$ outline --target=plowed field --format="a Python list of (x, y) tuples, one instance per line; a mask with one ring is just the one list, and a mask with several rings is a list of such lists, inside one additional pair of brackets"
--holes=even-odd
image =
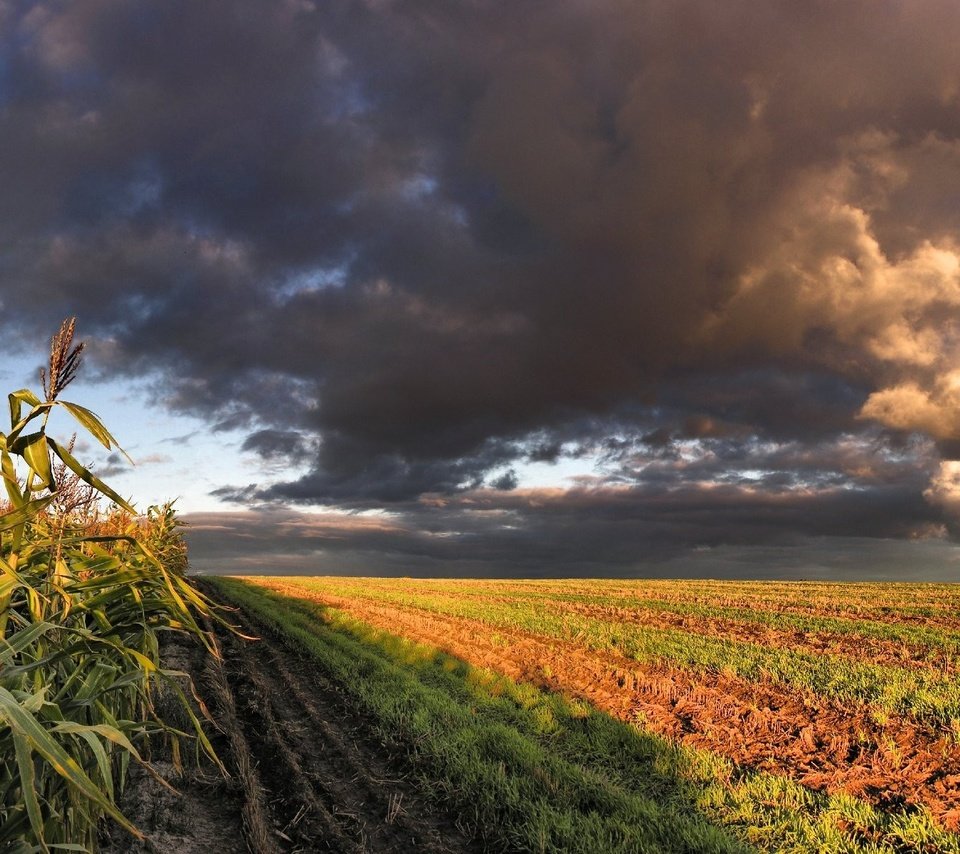
[[(272, 820), (308, 839), (328, 838), (346, 851), (348, 842), (377, 850), (410, 850), (413, 838), (450, 849), (626, 851), (960, 851), (960, 681), (960, 588), (944, 585), (853, 585), (693, 582), (502, 582), (263, 577), (215, 582), (218, 594), (242, 605), (242, 614), (270, 643), (234, 646), (228, 667), (242, 729), (264, 735), (265, 748), (250, 739), (255, 767), (281, 769), (263, 782), (268, 791), (286, 780), (287, 811)], [(346, 720), (363, 719), (414, 782), (402, 797), (433, 818), (405, 831), (403, 820), (386, 828), (362, 811), (387, 773), (352, 772), (348, 749), (324, 766), (325, 745), (341, 745), (343, 726), (310, 712), (319, 697), (325, 703), (338, 696)], [(350, 782), (334, 810), (330, 794), (310, 794), (301, 781), (339, 776)], [(361, 816), (362, 833), (333, 820), (338, 813)], [(448, 836), (453, 814), (463, 835)]]

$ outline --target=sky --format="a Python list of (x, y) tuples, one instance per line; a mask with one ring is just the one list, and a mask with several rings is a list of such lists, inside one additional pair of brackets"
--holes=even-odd
[(6, 346), (0, 380), (33, 386), (49, 335), (71, 314), (87, 347), (84, 374), (67, 396), (99, 412), (138, 465), (78, 445), (102, 476), (141, 507), (176, 496), (186, 522), (196, 571), (475, 576), (641, 576), (960, 580), (960, 10), (954, 0), (696, 0), (204, 0), (0, 1), (0, 333)]

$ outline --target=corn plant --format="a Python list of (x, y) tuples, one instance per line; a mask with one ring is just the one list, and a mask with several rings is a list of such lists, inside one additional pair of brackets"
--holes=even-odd
[[(149, 735), (161, 732), (174, 741), (177, 756), (181, 739), (189, 738), (215, 759), (200, 723), (174, 674), (160, 667), (158, 635), (167, 630), (190, 632), (211, 647), (197, 620), (212, 614), (211, 604), (183, 578), (180, 564), (170, 567), (142, 541), (130, 533), (98, 534), (58, 523), (47, 510), (58, 498), (56, 467), (64, 469), (133, 518), (135, 509), (73, 457), (72, 450), (48, 435), (47, 423), (54, 410), (64, 411), (87, 433), (108, 449), (119, 446), (94, 412), (59, 398), (79, 369), (82, 345), (73, 345), (74, 322), (70, 319), (53, 338), (49, 369), (41, 373), (44, 398), (24, 388), (9, 395), (10, 429), (0, 435), (0, 470), (9, 505), (0, 520), (0, 848), (16, 852), (96, 851), (98, 821), (107, 816), (138, 836), (139, 832), (116, 807), (131, 762), (143, 762), (140, 753)], [(165, 725), (157, 716), (152, 699), (157, 682), (164, 682), (182, 703), (192, 729), (190, 734)]]
[(160, 505), (153, 505), (148, 508), (142, 531), (142, 539), (152, 552), (168, 571), (181, 576), (185, 574), (188, 564), (187, 547), (182, 534), (183, 523), (178, 517), (172, 500)]

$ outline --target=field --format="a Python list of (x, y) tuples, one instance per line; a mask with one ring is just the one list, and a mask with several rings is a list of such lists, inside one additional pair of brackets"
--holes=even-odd
[[(960, 788), (960, 588), (954, 586), (650, 581), (498, 581), (261, 577), (205, 580), (204, 589), (241, 607), (236, 618), (263, 641), (243, 646), (247, 657), (272, 648), (277, 673), (240, 716), (266, 715), (258, 724), (239, 722), (256, 733), (277, 732), (276, 710), (298, 694), (297, 707), (311, 711), (336, 697), (336, 715), (307, 714), (296, 737), (279, 737), (271, 755), (287, 752), (286, 813), (265, 819), (283, 850), (306, 850), (324, 833), (332, 850), (397, 850), (397, 841), (376, 843), (385, 826), (432, 842), (421, 850), (563, 851), (812, 851), (959, 852)], [(319, 794), (308, 783), (324, 773), (296, 774), (328, 740), (335, 754), (383, 746), (361, 764), (367, 779), (403, 778), (405, 789), (379, 794), (339, 793), (331, 775)], [(343, 746), (342, 721), (354, 721), (358, 747)], [(380, 809), (357, 817), (357, 806), (381, 797)], [(392, 770), (370, 770), (386, 756)]]

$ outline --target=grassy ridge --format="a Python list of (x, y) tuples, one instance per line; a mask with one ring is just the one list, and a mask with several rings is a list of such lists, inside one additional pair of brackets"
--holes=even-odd
[[(948, 621), (960, 630), (960, 584), (815, 582), (675, 580), (645, 579), (641, 581), (604, 579), (568, 579), (527, 581), (521, 580), (456, 580), (432, 579), (427, 582), (410, 580), (411, 585), (426, 584), (437, 589), (454, 589), (477, 595), (505, 594), (514, 597), (558, 597), (574, 600), (623, 602), (638, 599), (638, 604), (659, 602), (665, 605), (683, 603), (700, 607), (733, 607), (773, 616), (792, 613), (802, 616), (814, 613), (818, 616), (843, 616), (871, 621), (893, 618), (900, 625), (904, 616)], [(385, 586), (395, 583), (390, 579), (369, 579)]]
[(379, 631), (339, 611), (288, 597), (233, 579), (215, 579), (219, 594), (239, 603), (295, 649), (304, 651), (373, 718), (388, 738), (407, 746), (429, 785), (443, 800), (456, 802), (474, 824), (493, 834), (492, 842), (522, 851), (748, 851), (960, 851), (957, 837), (938, 829), (924, 811), (902, 814), (883, 813), (847, 796), (828, 797), (771, 774), (745, 771), (708, 752), (683, 748), (595, 711), (591, 707), (467, 665), (435, 649)]
[[(955, 726), (960, 719), (960, 682), (934, 670), (876, 665), (842, 656), (816, 654), (780, 647), (710, 637), (677, 629), (664, 629), (538, 608), (534, 600), (488, 601), (478, 594), (475, 599), (441, 593), (410, 593), (402, 582), (370, 583), (353, 579), (297, 579), (304, 590), (371, 600), (449, 616), (481, 620), (490, 625), (529, 632), (549, 638), (573, 642), (593, 650), (616, 652), (641, 662), (663, 661), (693, 668), (726, 670), (748, 680), (767, 678), (843, 703), (869, 704), (880, 712), (906, 715), (931, 726)], [(277, 583), (264, 577), (263, 584)]]
[[(699, 601), (710, 603), (748, 600), (770, 606), (793, 607), (814, 605), (829, 610), (858, 611), (875, 616), (893, 608), (899, 614), (905, 606), (924, 616), (945, 612), (955, 612), (960, 603), (960, 586), (953, 584), (876, 582), (740, 581), (733, 580), (605, 579), (489, 580), (467, 580), (463, 582), (466, 589), (502, 589), (518, 592), (556, 591), (565, 594), (588, 591), (605, 595), (618, 596), (635, 594), (638, 590), (666, 601), (676, 600)], [(843, 591), (843, 597), (836, 596), (841, 587)]]

